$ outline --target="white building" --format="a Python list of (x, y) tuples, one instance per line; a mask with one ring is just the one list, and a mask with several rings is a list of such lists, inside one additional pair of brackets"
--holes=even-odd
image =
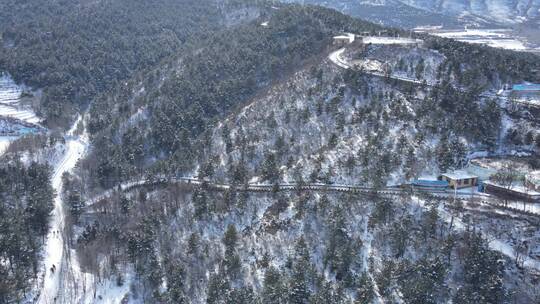
[(466, 188), (476, 186), (478, 182), (478, 176), (469, 173), (465, 171), (458, 170), (452, 172), (441, 174), (438, 179), (443, 181), (447, 181), (450, 187), (456, 189)]

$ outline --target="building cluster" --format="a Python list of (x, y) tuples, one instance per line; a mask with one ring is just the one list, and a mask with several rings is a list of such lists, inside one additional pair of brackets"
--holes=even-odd
[(412, 181), (410, 185), (417, 189), (428, 190), (445, 190), (449, 189), (458, 190), (468, 189), (494, 195), (502, 198), (523, 200), (527, 201), (540, 203), (540, 171), (534, 171), (527, 174), (518, 180), (508, 182), (503, 184), (497, 181), (493, 177), (497, 170), (485, 168), (477, 168), (478, 166), (473, 165), (464, 170), (457, 170), (440, 174), (436, 180), (420, 179)]

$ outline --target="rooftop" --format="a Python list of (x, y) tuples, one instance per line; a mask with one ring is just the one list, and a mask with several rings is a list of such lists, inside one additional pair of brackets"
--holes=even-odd
[(354, 42), (356, 37), (355, 34), (349, 33), (345, 33), (344, 35), (334, 36), (333, 38), (336, 40), (348, 40), (349, 44), (350, 43)]
[(478, 178), (478, 176), (467, 173), (469, 172), (458, 170), (460, 171), (448, 172), (441, 175), (454, 180), (463, 179), (467, 179)]
[(448, 182), (447, 181), (431, 180), (420, 179), (412, 181), (412, 185), (423, 186), (442, 187), (446, 187), (448, 186)]
[(519, 84), (517, 85), (513, 85), (512, 90), (517, 91), (539, 91), (540, 93), (540, 84)]

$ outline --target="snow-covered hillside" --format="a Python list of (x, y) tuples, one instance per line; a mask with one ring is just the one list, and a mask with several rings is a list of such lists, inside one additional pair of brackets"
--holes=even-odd
[(408, 28), (412, 28), (423, 25), (435, 24), (450, 27), (458, 27), (463, 24), (454, 17), (445, 15), (443, 12), (432, 12), (421, 8), (417, 8), (406, 4), (398, 0), (302, 0), (285, 0), (285, 2), (293, 2), (307, 4), (323, 5), (340, 11), (346, 14), (361, 18), (379, 24), (396, 27)]
[(538, 24), (540, 16), (540, 0), (534, 0), (364, 0), (360, 1), (344, 0), (288, 0), (292, 2), (316, 4), (332, 7), (345, 13), (357, 16), (375, 22), (393, 26), (412, 27), (423, 25), (442, 25), (446, 27), (453, 27), (466, 25), (487, 26), (496, 24), (501, 25), (512, 25), (526, 23)]
[(513, 24), (536, 19), (540, 16), (540, 0), (434, 0), (399, 0), (402, 2), (412, 6), (418, 8), (448, 15), (454, 15), (460, 17), (468, 17), (468, 15), (475, 15), (479, 18), (483, 18), (500, 23)]
[[(404, 196), (393, 198), (348, 194), (298, 192), (246, 193), (237, 188), (224, 191), (209, 190), (204, 186), (168, 185), (163, 187), (133, 189), (127, 193), (118, 193), (88, 208), (81, 218), (76, 234), (79, 256), (85, 256), (81, 265), (86, 272), (101, 276), (101, 281), (87, 286), (87, 293), (99, 302), (154, 303), (160, 302), (217, 303), (281, 303), (306, 303), (350, 303), (355, 300), (361, 303), (418, 303), (419, 299), (434, 299), (435, 304), (453, 299), (456, 303), (481, 294), (492, 303), (504, 297), (524, 304), (539, 297), (532, 286), (540, 268), (537, 255), (540, 237), (534, 227), (535, 218), (493, 209), (472, 200), (455, 203), (426, 197)], [(486, 280), (471, 280), (480, 267)]]
[[(134, 36), (115, 34), (116, 46), (134, 51), (132, 55), (103, 50), (113, 58), (137, 61), (155, 58), (141, 68), (137, 63), (123, 66), (133, 70), (99, 90), (85, 91), (70, 73), (108, 75), (117, 68), (109, 63), (110, 71), (76, 65), (58, 78), (73, 85), (68, 91), (87, 93), (88, 105), (69, 109), (84, 112), (67, 132), (52, 128), (65, 114), (62, 94), (55, 86), (43, 88), (42, 109), (34, 99), (23, 101), (46, 113), (51, 132), (21, 138), (8, 149), (0, 174), (0, 282), (0, 303), (79, 304), (119, 303), (298, 304), (535, 303), (539, 301), (540, 255), (539, 213), (521, 201), (481, 192), (482, 180), (461, 173), (477, 161), (477, 172), (492, 172), (499, 181), (521, 177), (512, 172), (479, 166), (490, 159), (527, 154), (525, 170), (540, 168), (540, 108), (509, 93), (510, 84), (540, 82), (540, 60), (533, 54), (503, 50), (372, 24), (321, 7), (280, 4), (246, 0), (247, 5), (230, 11), (219, 1), (209, 0), (224, 16), (218, 20), (226, 28), (221, 31), (212, 26), (196, 35), (170, 56), (156, 54), (149, 43), (144, 53), (119, 38), (137, 41)], [(436, 8), (413, 1), (388, 0), (336, 1), (344, 11), (352, 8), (389, 19), (402, 15), (425, 22), (461, 22), (462, 17), (445, 11), (459, 4), (439, 0)], [(31, 95), (8, 78), (0, 80), (0, 105), (10, 106)], [(151, 20), (155, 14), (140, 17), (126, 13), (129, 28), (139, 36), (138, 22)], [(153, 37), (165, 27), (167, 34), (182, 38), (172, 25), (157, 24)], [(74, 39), (66, 65), (85, 57), (70, 53), (81, 48)], [(109, 37), (98, 32), (91, 40), (107, 46)], [(465, 183), (436, 181), (440, 175), (464, 179)], [(39, 219), (39, 240), (27, 237)], [(474, 6), (499, 5), (504, 1), (477, 1)], [(110, 1), (128, 9), (128, 2)], [(110, 25), (91, 15), (107, 30)], [(46, 208), (36, 210), (36, 201)]]
[[(520, 129), (519, 138), (532, 131), (534, 136), (537, 123), (526, 118), (526, 111), (501, 100), (498, 105), (487, 91), (485, 97), (475, 96), (438, 84), (447, 59), (441, 52), (419, 47), (370, 45), (343, 49), (332, 53), (324, 64), (299, 72), (286, 83), (274, 87), (262, 98), (256, 100), (218, 125), (205, 140), (205, 155), (199, 167), (199, 174), (211, 176), (220, 180), (255, 181), (299, 181), (359, 184), (395, 184), (418, 176), (435, 174), (440, 169), (445, 170), (445, 145), (452, 146), (449, 156), (449, 167), (463, 167), (466, 155), (478, 150), (503, 151), (516, 148), (507, 138), (510, 129)], [(444, 81), (457, 82), (458, 77), (452, 75)], [(462, 112), (449, 109), (454, 107), (470, 109)], [(482, 130), (475, 136), (469, 129)], [(485, 87), (498, 84), (491, 84), (486, 80)], [(481, 84), (480, 77), (476, 77), (476, 83)], [(450, 101), (461, 104), (448, 105)]]

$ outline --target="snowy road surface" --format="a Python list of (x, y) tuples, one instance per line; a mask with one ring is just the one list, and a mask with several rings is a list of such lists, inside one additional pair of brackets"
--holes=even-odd
[[(57, 193), (54, 209), (51, 219), (50, 230), (44, 252), (44, 278), (37, 303), (44, 304), (52, 303), (61, 304), (79, 303), (84, 304), (96, 303), (97, 296), (101, 297), (100, 303), (120, 303), (129, 290), (129, 284), (117, 285), (115, 280), (99, 279), (91, 273), (85, 272), (81, 269), (76, 250), (70, 248), (63, 235), (65, 223), (65, 212), (60, 195), (62, 190), (62, 173), (71, 171), (88, 150), (89, 141), (85, 126), (83, 135), (75, 134), (76, 127), (83, 118), (79, 117), (70, 131), (66, 132), (66, 151), (63, 157), (56, 167), (52, 180), (52, 184)], [(131, 273), (124, 273), (124, 280), (128, 283), (131, 278)], [(51, 272), (52, 265), (56, 265), (56, 270)]]
[(342, 54), (344, 53), (345, 49), (346, 48), (342, 48), (338, 50), (333, 52), (329, 55), (329, 59), (335, 64), (342, 68), (347, 69), (349, 69), (350, 68), (348, 64), (342, 58)]
[[(63, 233), (65, 221), (65, 211), (63, 207), (61, 196), (62, 186), (62, 177), (63, 173), (72, 170), (75, 166), (78, 160), (82, 157), (86, 150), (88, 144), (86, 136), (82, 136), (72, 137), (76, 127), (81, 118), (79, 117), (72, 129), (66, 134), (72, 138), (66, 141), (66, 150), (64, 155), (55, 168), (52, 178), (52, 185), (56, 191), (57, 195), (54, 201), (54, 209), (50, 221), (50, 228), (44, 250), (44, 268), (43, 273), (44, 277), (38, 303), (53, 303), (58, 302), (57, 299), (60, 288), (62, 277), (65, 271), (64, 267), (66, 264), (62, 261), (65, 257), (65, 251)], [(53, 264), (56, 270), (52, 271)]]
[[(340, 67), (345, 69), (349, 69), (353, 68), (353, 65), (343, 58), (343, 54), (346, 48), (342, 48), (338, 50), (331, 53), (328, 57), (333, 63)], [(417, 84), (422, 84), (423, 82), (419, 80), (411, 78), (395, 75), (393, 74), (388, 76), (390, 78), (402, 81), (409, 82)], [(365, 73), (380, 77), (387, 77), (383, 71), (364, 70)], [(430, 82), (426, 84), (431, 85)]]

